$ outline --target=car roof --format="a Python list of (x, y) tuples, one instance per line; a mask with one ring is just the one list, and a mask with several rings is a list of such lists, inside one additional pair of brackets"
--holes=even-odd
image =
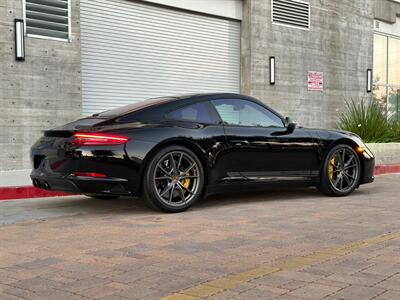
[(234, 98), (249, 98), (248, 96), (232, 93), (195, 93), (191, 94), (182, 94), (170, 96), (151, 98), (147, 99), (143, 101), (138, 101), (128, 105), (109, 110), (99, 113), (93, 115), (93, 117), (112, 117), (126, 114), (141, 110), (158, 106), (165, 104), (179, 104), (179, 102), (184, 101), (189, 104), (193, 101), (201, 100), (205, 100), (210, 98), (214, 99), (218, 99), (227, 97)]
[(218, 92), (220, 93), (215, 92), (213, 93), (201, 93), (181, 94), (175, 95), (168, 97), (167, 97), (169, 101), (164, 101), (167, 102), (172, 102), (186, 100), (196, 100), (217, 99), (230, 97), (233, 98), (249, 98), (248, 96), (236, 93), (230, 93)]
[(183, 94), (164, 97), (152, 98), (114, 109), (97, 114), (94, 114), (92, 117), (108, 119), (109, 120), (117, 120), (121, 121), (125, 118), (141, 120), (156, 120), (164, 118), (165, 114), (180, 107), (193, 104), (198, 102), (222, 99), (240, 99), (252, 101), (264, 107), (282, 119), (284, 119), (282, 115), (264, 103), (252, 97), (235, 93), (198, 93), (194, 94)]

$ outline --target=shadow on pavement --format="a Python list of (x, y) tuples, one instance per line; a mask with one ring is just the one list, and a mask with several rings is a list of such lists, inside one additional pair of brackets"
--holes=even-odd
[[(78, 196), (28, 199), (13, 201), (4, 201), (0, 202), (0, 224), (9, 224), (39, 219), (44, 219), (67, 216), (82, 215), (117, 215), (128, 214), (134, 216), (147, 216), (166, 215), (159, 211), (155, 211), (145, 206), (141, 198), (125, 197), (109, 200), (105, 200), (95, 199), (80, 195)], [(293, 201), (306, 199), (317, 202), (332, 198), (321, 195), (316, 188), (302, 188), (304, 189), (274, 190), (253, 192), (247, 191), (233, 194), (231, 193), (226, 194), (212, 195), (195, 203), (189, 212), (196, 212), (213, 209), (219, 207), (226, 207), (237, 204), (245, 205), (251, 203), (281, 201)], [(373, 192), (369, 189), (358, 189), (349, 197), (362, 197)], [(335, 198), (339, 201), (346, 198)]]

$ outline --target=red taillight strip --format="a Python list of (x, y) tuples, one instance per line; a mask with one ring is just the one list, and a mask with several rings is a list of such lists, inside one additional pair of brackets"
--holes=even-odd
[(86, 177), (103, 178), (107, 178), (107, 175), (103, 174), (104, 173), (87, 172), (75, 172), (73, 173), (75, 176)]
[(79, 146), (88, 145), (115, 145), (122, 144), (126, 143), (129, 139), (127, 137), (119, 135), (112, 134), (94, 133), (78, 132), (74, 134), (72, 142), (73, 145), (81, 145)]

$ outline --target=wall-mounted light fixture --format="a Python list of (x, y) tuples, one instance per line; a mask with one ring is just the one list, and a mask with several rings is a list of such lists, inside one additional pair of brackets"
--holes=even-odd
[(20, 19), (15, 19), (15, 29), (14, 27), (15, 33), (15, 50), (16, 60), (20, 61), (24, 61), (25, 59), (25, 50), (24, 31), (24, 20)]
[(370, 93), (372, 90), (372, 69), (367, 69), (367, 76), (366, 87), (367, 93)]
[(274, 85), (275, 83), (275, 56), (270, 56), (269, 59), (269, 80), (271, 85)]

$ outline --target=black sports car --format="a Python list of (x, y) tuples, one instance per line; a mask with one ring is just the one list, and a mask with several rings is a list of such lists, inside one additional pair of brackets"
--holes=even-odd
[(187, 95), (152, 99), (90, 116), (48, 131), (32, 146), (31, 153), (33, 168), (31, 175), (34, 186), (44, 189), (80, 193), (99, 198), (111, 198), (125, 195), (142, 196), (148, 206), (170, 212), (184, 211), (205, 194), (242, 190), (248, 187), (252, 190), (269, 187), (290, 186), (314, 186), (328, 196), (346, 196), (361, 184), (373, 182), (374, 156), (357, 135), (347, 132), (296, 127), (294, 123), (254, 98), (236, 94), (221, 93)]

